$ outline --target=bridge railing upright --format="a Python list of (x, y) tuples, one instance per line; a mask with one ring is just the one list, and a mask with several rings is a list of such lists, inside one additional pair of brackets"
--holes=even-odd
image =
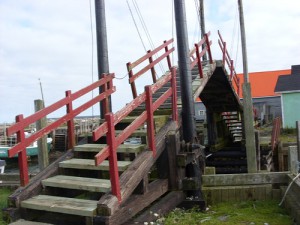
[(229, 76), (231, 81), (233, 80), (234, 82), (234, 87), (239, 97), (240, 89), (240, 81), (239, 77), (238, 77), (234, 67), (234, 60), (232, 60), (229, 54), (227, 49), (227, 45), (226, 42), (224, 42), (222, 37), (220, 31), (218, 31), (219, 38), (218, 43), (222, 52), (223, 56), (222, 58), (224, 67), (227, 65), (228, 68), (230, 72)]
[[(127, 65), (127, 69), (129, 77), (129, 82), (131, 86), (133, 97), (134, 99), (138, 96), (135, 83), (136, 79), (145, 74), (149, 69), (151, 72), (153, 83), (157, 82), (155, 66), (159, 63), (165, 58), (167, 61), (168, 67), (170, 71), (172, 66), (171, 64), (171, 60), (170, 55), (175, 49), (174, 47), (169, 48), (169, 45), (175, 40), (171, 39), (167, 41), (165, 40), (163, 44), (153, 50), (148, 50), (146, 55), (145, 55), (134, 62), (128, 62)], [(145, 64), (145, 63), (147, 63), (148, 64), (140, 69), (139, 68)], [(139, 69), (138, 71), (134, 73), (133, 69)], [(154, 54), (158, 58), (154, 59), (153, 59)], [(148, 61), (149, 63), (146, 62)]]
[[(125, 140), (133, 134), (133, 132), (146, 122), (147, 124), (147, 135), (148, 147), (152, 152), (155, 157), (156, 151), (154, 120), (154, 113), (167, 99), (171, 97), (172, 105), (172, 119), (178, 122), (177, 104), (176, 79), (176, 68), (174, 67), (170, 67), (170, 70), (160, 78), (152, 85), (145, 86), (145, 91), (139, 95), (134, 91), (134, 99), (118, 112), (114, 113), (109, 113), (104, 116), (106, 121), (93, 131), (93, 140), (96, 141), (103, 136), (106, 135), (107, 142), (107, 146), (100, 151), (95, 157), (95, 164), (96, 166), (102, 163), (105, 159), (109, 158), (110, 176), (112, 194), (116, 196), (121, 203), (122, 199), (122, 195), (120, 187), (117, 158), (117, 149)], [(128, 63), (127, 65), (129, 69), (130, 79), (131, 84), (134, 84), (134, 80), (145, 73), (150, 70), (153, 71), (154, 66), (166, 57), (170, 66), (172, 66), (169, 57), (170, 54), (175, 48), (168, 49), (168, 45), (174, 40), (170, 40), (151, 52), (142, 57), (133, 63)], [(115, 126), (120, 122), (134, 110), (142, 104), (145, 104), (145, 109), (120, 133), (116, 137)], [(171, 84), (168, 89), (161, 94), (153, 103), (152, 95), (169, 82)], [(134, 75), (132, 69), (137, 65), (148, 58), (150, 63)], [(150, 57), (162, 48), (165, 48), (165, 53), (155, 61), (150, 60)]]
[[(20, 172), (20, 178), (21, 186), (26, 186), (29, 182), (27, 158), (26, 155), (26, 147), (49, 133), (65, 123), (67, 123), (68, 131), (68, 148), (71, 149), (75, 146), (75, 135), (74, 118), (78, 115), (94, 105), (102, 101), (107, 102), (110, 95), (115, 92), (115, 88), (113, 85), (114, 74), (104, 74), (103, 78), (84, 88), (74, 93), (69, 90), (65, 92), (66, 97), (49, 106), (44, 108), (25, 118), (22, 114), (16, 116), (16, 123), (7, 128), (7, 135), (9, 136), (15, 134), (17, 135), (17, 144), (8, 150), (8, 156), (12, 157), (18, 154), (18, 160)], [(66, 107), (66, 114), (60, 118), (38, 131), (27, 137), (24, 135), (25, 128), (52, 113), (64, 107)], [(76, 108), (73, 109), (73, 102), (83, 96), (89, 93), (95, 89), (98, 89), (100, 86), (104, 91)], [(106, 107), (105, 111), (109, 113), (109, 108)]]
[[(211, 46), (213, 41), (209, 40), (210, 32), (209, 32), (204, 35), (204, 36), (199, 42), (194, 44), (194, 48), (191, 50), (189, 54), (191, 62), (190, 67), (190, 69), (193, 69), (197, 64), (198, 66), (198, 67), (200, 78), (203, 78), (204, 74), (203, 73), (202, 62), (201, 58), (205, 55), (204, 54), (208, 53), (209, 63), (212, 64), (213, 62), (210, 45)], [(203, 50), (200, 50), (200, 46), (201, 48)]]

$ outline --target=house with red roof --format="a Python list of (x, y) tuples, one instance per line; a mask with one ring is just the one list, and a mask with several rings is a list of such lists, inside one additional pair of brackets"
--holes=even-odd
[[(275, 87), (279, 76), (286, 76), (291, 74), (291, 69), (285, 70), (267, 71), (259, 72), (255, 72), (249, 73), (249, 80), (251, 84), (251, 91), (254, 110), (255, 116), (264, 123), (267, 123), (271, 121), (276, 117), (281, 117), (282, 115), (281, 98), (280, 94), (275, 92)], [(240, 79), (240, 83), (243, 84), (244, 80), (243, 78), (243, 74), (237, 74)], [(242, 90), (240, 92), (239, 98), (243, 99)]]
[[(254, 110), (257, 118), (263, 122), (261, 123), (266, 123), (272, 121), (275, 117), (282, 116), (281, 97), (279, 93), (275, 93), (275, 87), (279, 76), (286, 76), (291, 74), (291, 68), (286, 70), (267, 71), (259, 72), (255, 72), (249, 73), (249, 80), (251, 84), (251, 90)], [(205, 120), (206, 115), (205, 114), (205, 107), (201, 101), (195, 102), (195, 116), (197, 120)], [(236, 75), (239, 77), (241, 86), (242, 88), (243, 80), (243, 74)], [(242, 100), (243, 98), (242, 91), (240, 91), (239, 96)]]

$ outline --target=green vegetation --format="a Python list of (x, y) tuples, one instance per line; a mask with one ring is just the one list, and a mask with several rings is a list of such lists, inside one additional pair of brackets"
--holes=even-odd
[(7, 201), (8, 197), (12, 192), (12, 190), (8, 188), (0, 188), (0, 211), (1, 209), (0, 214), (0, 225), (4, 225), (8, 224), (4, 221), (3, 220), (3, 216), (2, 209), (6, 207), (7, 207)]
[(228, 202), (215, 205), (210, 208), (204, 213), (194, 209), (186, 211), (180, 209), (176, 209), (167, 215), (164, 219), (160, 218), (160, 222), (156, 222), (155, 224), (173, 225), (175, 224), (180, 225), (198, 225), (202, 224), (207, 225), (231, 225), (235, 224), (248, 225), (262, 225), (266, 224), (273, 225), (291, 225), (292, 221), (285, 210), (279, 207), (277, 201), (246, 201), (248, 202), (232, 203), (228, 203)]

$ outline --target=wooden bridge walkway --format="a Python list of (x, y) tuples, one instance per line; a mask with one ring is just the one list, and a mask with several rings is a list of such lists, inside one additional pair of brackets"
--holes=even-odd
[[(17, 116), (16, 124), (8, 128), (8, 134), (17, 133), (19, 143), (8, 152), (11, 157), (18, 153), (21, 172), (21, 187), (9, 197), (9, 208), (6, 213), (14, 220), (18, 216), (29, 221), (35, 221), (53, 224), (111, 224), (115, 225), (124, 223), (165, 194), (169, 192), (165, 198), (172, 198), (173, 204), (181, 202), (184, 198), (184, 191), (170, 192), (170, 190), (179, 190), (178, 182), (186, 176), (173, 174), (176, 167), (176, 158), (180, 151), (179, 142), (179, 131), (181, 126), (179, 117), (181, 108), (180, 89), (180, 82), (176, 67), (172, 66), (169, 58), (174, 49), (169, 47), (173, 40), (170, 40), (134, 62), (127, 64), (129, 77), (134, 99), (122, 109), (115, 113), (109, 113), (107, 99), (115, 90), (113, 83), (114, 74), (107, 74), (104, 78), (85, 88), (75, 93), (67, 91), (65, 98), (26, 118), (21, 115)], [(243, 110), (235, 91), (240, 87), (236, 80), (232, 61), (227, 52), (222, 39), (219, 43), (224, 54), (223, 60), (213, 62), (210, 50), (211, 43), (208, 38), (209, 34), (191, 50), (192, 89), (194, 101), (200, 96), (207, 108), (214, 112), (222, 113)], [(29, 181), (28, 175), (25, 148), (32, 142), (55, 129), (66, 121), (68, 126), (69, 150), (64, 155)], [(100, 101), (105, 110), (105, 119), (93, 132), (93, 142), (75, 146), (73, 117)], [(66, 115), (26, 139), (22, 133), (25, 127), (63, 106), (67, 108)], [(135, 84), (136, 79), (147, 72), (151, 72), (154, 84), (145, 87), (145, 92), (137, 94)], [(74, 109), (72, 103), (76, 99), (101, 86), (103, 92), (81, 106)], [(170, 70), (160, 78), (156, 80), (155, 64), (166, 59)], [(189, 163), (191, 153), (181, 152), (180, 155), (183, 160), (180, 171)], [(132, 145), (123, 143), (129, 138), (133, 136), (141, 137), (142, 142)], [(132, 71), (145, 61), (150, 62), (137, 72)], [(203, 62), (201, 58), (203, 54), (209, 54), (210, 60)], [(153, 55), (159, 53), (158, 60), (153, 60)], [(226, 72), (225, 65), (229, 65), (229, 73)]]

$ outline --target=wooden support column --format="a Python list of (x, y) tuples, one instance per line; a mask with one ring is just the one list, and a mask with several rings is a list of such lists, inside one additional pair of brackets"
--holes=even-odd
[[(49, 164), (48, 150), (47, 141), (47, 136), (45, 135), (37, 141), (38, 147), (38, 158), (39, 170), (41, 171), (45, 169)], [(46, 117), (44, 117), (36, 122), (36, 127), (37, 131), (47, 126), (47, 121)], [(36, 112), (44, 108), (44, 102), (41, 100), (35, 100), (34, 103), (35, 108), (35, 112)]]
[(297, 155), (298, 155), (297, 151), (297, 147), (295, 146), (290, 146), (288, 150), (288, 168), (290, 172), (291, 173), (295, 175), (298, 173), (298, 164)]
[(180, 146), (179, 131), (173, 131), (169, 133), (167, 137), (167, 149), (168, 155), (169, 177), (168, 175), (169, 183), (169, 187), (171, 190), (175, 190), (178, 189), (179, 180), (178, 167), (176, 162), (177, 160), (177, 154), (178, 154), (180, 150)]

